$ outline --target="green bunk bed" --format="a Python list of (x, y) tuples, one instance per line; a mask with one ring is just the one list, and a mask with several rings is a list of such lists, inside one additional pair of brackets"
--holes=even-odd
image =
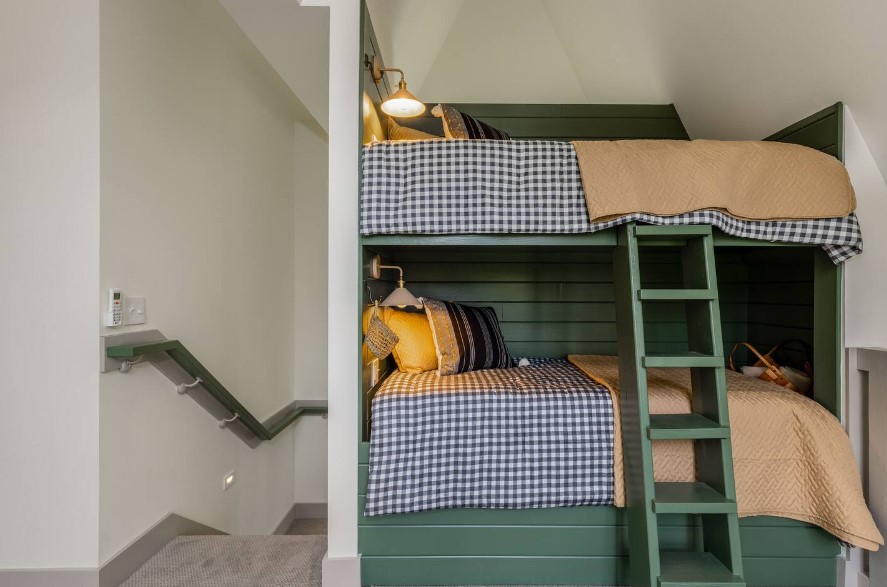
[[(496, 308), (510, 352), (519, 357), (562, 357), (572, 354), (618, 354), (617, 330), (625, 345), (625, 316), (617, 318), (617, 295), (629, 280), (614, 265), (614, 253), (623, 247), (634, 225), (589, 234), (429, 235), (402, 234), (361, 236), (362, 279), (365, 285), (359, 310), (361, 324), (366, 305), (393, 290), (395, 282), (372, 279), (368, 269), (374, 256), (403, 268), (412, 291), (427, 297)], [(501, 585), (514, 584), (627, 585), (630, 580), (629, 546), (637, 557), (637, 545), (630, 541), (628, 510), (605, 505), (538, 509), (451, 509), (369, 517), (364, 515), (369, 467), (372, 398), (394, 363), (375, 361), (364, 346), (358, 388), (361, 405), (358, 506), (358, 542), (363, 585)], [(841, 295), (842, 271), (819, 246), (741, 239), (714, 230), (711, 234), (717, 280), (716, 319), (725, 357), (737, 342), (748, 341), (764, 349), (788, 339), (801, 339), (811, 345), (816, 373), (814, 400), (839, 417), (842, 384)], [(587, 140), (625, 138), (688, 139), (687, 133), (673, 105), (524, 105), (462, 104), (457, 108), (509, 132), (514, 139)], [(836, 586), (840, 542), (816, 525), (782, 518), (763, 516), (738, 520), (744, 584), (766, 586)], [(766, 139), (805, 145), (842, 159), (842, 105), (837, 103)], [(648, 351), (673, 353), (688, 349), (686, 304), (677, 301), (650, 306), (641, 325)], [(663, 288), (682, 286), (682, 246), (642, 247), (637, 268), (644, 282)], [(663, 551), (694, 551), (702, 533), (698, 515), (670, 513), (658, 516), (658, 544)], [(429, 115), (398, 121), (403, 125), (439, 134), (439, 121)], [(377, 86), (366, 72), (362, 88), (375, 104), (386, 98), (386, 86)], [(368, 57), (379, 54), (372, 27), (365, 13), (363, 46)]]

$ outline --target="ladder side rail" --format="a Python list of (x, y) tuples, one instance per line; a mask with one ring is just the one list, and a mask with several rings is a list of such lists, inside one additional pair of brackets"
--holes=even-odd
[(660, 573), (658, 525), (652, 506), (654, 494), (652, 444), (646, 435), (649, 424), (649, 405), (646, 370), (642, 363), (645, 352), (645, 344), (642, 307), (638, 294), (640, 287), (638, 246), (634, 237), (635, 224), (631, 223), (620, 227), (614, 255), (614, 268), (621, 398), (621, 412), (629, 543), (629, 551), (637, 554), (644, 553), (648, 556), (633, 556), (630, 565), (630, 584), (635, 587), (656, 587)]

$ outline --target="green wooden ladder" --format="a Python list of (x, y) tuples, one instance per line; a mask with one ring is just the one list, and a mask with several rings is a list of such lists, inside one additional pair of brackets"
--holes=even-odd
[[(744, 586), (734, 483), (722, 337), (712, 231), (709, 225), (655, 226), (629, 224), (620, 228), (614, 261), (615, 271), (623, 437), (630, 557), (630, 583), (633, 587)], [(654, 354), (645, 351), (643, 304), (659, 302), (686, 302), (689, 352)], [(692, 385), (692, 414), (650, 415), (647, 382), (647, 368), (690, 368)], [(695, 440), (697, 483), (654, 483), (652, 448), (653, 440)], [(641, 286), (639, 246), (678, 246), (682, 247), (683, 289), (648, 289)], [(657, 516), (665, 514), (696, 514), (700, 521), (694, 551), (660, 551)]]

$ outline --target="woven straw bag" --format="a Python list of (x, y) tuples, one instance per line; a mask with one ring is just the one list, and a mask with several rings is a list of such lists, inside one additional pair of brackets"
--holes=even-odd
[(399, 341), (399, 336), (378, 316), (378, 303), (373, 310), (373, 314), (370, 319), (365, 336), (365, 342), (370, 351), (379, 359), (383, 359), (389, 356)]
[(798, 393), (799, 390), (784, 374), (781, 370), (780, 366), (772, 356), (778, 349), (780, 345), (774, 347), (764, 355), (760, 354), (752, 345), (746, 342), (742, 342), (736, 344), (731, 352), (729, 359), (729, 368), (734, 371), (738, 371), (735, 365), (733, 357), (736, 351), (740, 346), (744, 346), (750, 350), (758, 359), (753, 367), (764, 367), (763, 372), (757, 377), (762, 380), (768, 381), (787, 388)]

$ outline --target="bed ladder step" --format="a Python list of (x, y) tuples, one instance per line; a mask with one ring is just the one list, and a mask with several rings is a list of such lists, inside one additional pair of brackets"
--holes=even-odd
[(723, 356), (709, 355), (697, 352), (690, 351), (686, 352), (665, 354), (655, 353), (650, 353), (643, 357), (643, 361), (644, 367), (649, 368), (657, 367), (662, 368), (691, 368), (695, 367), (718, 368), (725, 368), (725, 361)]
[(728, 426), (724, 426), (700, 414), (690, 413), (688, 414), (656, 414), (650, 415), (650, 425), (648, 429), (648, 437), (652, 440), (690, 440), (713, 439), (722, 439), (730, 437), (730, 430)]
[[(622, 439), (625, 465), (630, 566), (631, 587), (744, 586), (727, 399), (725, 366), (712, 230), (710, 226), (641, 226), (629, 224), (620, 228), (614, 260), (621, 396)], [(688, 349), (665, 353), (646, 352), (644, 305), (662, 301), (685, 302)], [(691, 383), (691, 414), (649, 414), (648, 369), (688, 369)], [(679, 249), (683, 268), (683, 281), (681, 289), (642, 289), (639, 247), (665, 245)], [(696, 481), (684, 483), (655, 482), (652, 442), (662, 440), (692, 440), (695, 449)], [(696, 515), (700, 529), (692, 552), (663, 552), (659, 546), (659, 515)]]
[(729, 499), (705, 483), (699, 482), (657, 482), (654, 486), (653, 511), (658, 514), (737, 514), (736, 502)]
[(704, 552), (671, 552), (667, 551), (662, 553), (661, 562), (661, 573), (658, 579), (658, 587), (694, 587), (698, 586), (715, 587), (735, 587), (745, 585), (743, 579), (730, 571), (714, 556), (710, 553)]
[(717, 298), (717, 291), (710, 289), (643, 289), (639, 291), (639, 299), (642, 301), (679, 301), (702, 300), (712, 300)]

